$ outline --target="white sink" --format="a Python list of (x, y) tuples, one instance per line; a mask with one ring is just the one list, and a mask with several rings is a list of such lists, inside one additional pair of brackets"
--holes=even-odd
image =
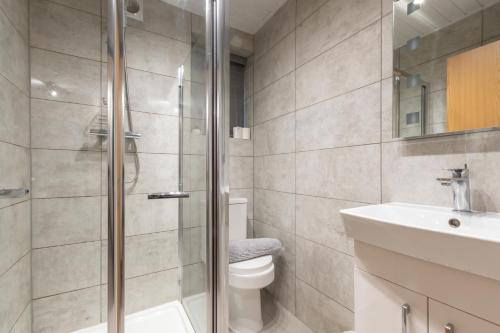
[[(457, 213), (448, 208), (396, 203), (389, 203), (342, 210), (341, 212), (348, 235), (356, 240), (406, 255), (497, 280), (500, 280), (500, 214), (494, 213)], [(450, 219), (460, 220), (460, 226), (456, 227), (450, 226)]]

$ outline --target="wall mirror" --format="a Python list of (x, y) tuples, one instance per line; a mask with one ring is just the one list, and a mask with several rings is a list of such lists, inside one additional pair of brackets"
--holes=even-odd
[(392, 3), (394, 8), (393, 35), (394, 62), (393, 83), (393, 137), (404, 138), (437, 135), (446, 133), (500, 128), (500, 0), (396, 0)]

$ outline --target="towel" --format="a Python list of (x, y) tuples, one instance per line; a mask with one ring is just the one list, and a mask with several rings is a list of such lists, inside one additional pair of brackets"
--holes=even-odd
[(276, 239), (268, 238), (257, 238), (255, 239), (246, 239), (231, 241), (229, 243), (229, 262), (234, 263), (268, 255), (278, 255), (282, 249), (282, 245), (280, 241)]

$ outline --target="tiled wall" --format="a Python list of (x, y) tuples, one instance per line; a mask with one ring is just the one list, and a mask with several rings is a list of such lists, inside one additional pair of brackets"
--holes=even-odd
[(500, 210), (500, 197), (495, 188), (500, 176), (494, 167), (500, 158), (500, 133), (494, 132), (412, 141), (392, 139), (392, 2), (388, 0), (289, 0), (255, 36), (254, 104), (254, 227), (256, 236), (278, 237), (285, 246), (284, 255), (278, 259), (276, 280), (269, 289), (277, 300), (317, 333), (334, 333), (353, 328), (354, 309), (353, 294), (353, 242), (346, 235), (339, 213), (340, 209), (383, 202), (395, 201), (452, 206), (450, 188), (441, 187), (434, 178), (447, 175), (443, 168), (458, 167), (467, 162), (471, 170), (474, 209)]
[[(248, 57), (244, 75), (245, 79), (244, 86), (244, 96), (245, 124), (251, 128), (251, 140), (229, 138), (229, 155), (230, 153), (229, 172), (230, 196), (233, 197), (248, 198), (248, 207), (247, 217), (248, 221), (247, 232), (247, 237), (252, 238), (254, 234), (253, 229), (254, 179), (254, 136), (255, 134), (253, 124), (253, 76), (254, 70), (253, 57)], [(245, 48), (249, 51), (251, 48)], [(252, 44), (252, 52), (253, 50), (253, 42)]]
[[(106, 1), (31, 0), (30, 7), (32, 163), (33, 183), (33, 332), (65, 332), (106, 321), (107, 267), (107, 141), (88, 134), (98, 115), (106, 114), (105, 99), (107, 95), (106, 58)], [(147, 193), (178, 190), (178, 90), (176, 77), (178, 66), (189, 61), (191, 30), (191, 15), (157, 0), (145, 0), (144, 5), (144, 22), (130, 21), (126, 30), (127, 64), (133, 130), (143, 135), (137, 142), (137, 156), (129, 141), (130, 150), (126, 157), (127, 192), (126, 225), (126, 312), (130, 313), (176, 299), (178, 295), (177, 262), (177, 200), (147, 200)], [(139, 158), (140, 172), (136, 168), (135, 157)], [(58, 94), (50, 94), (53, 88)]]
[[(0, 39), (3, 45), (0, 50), (0, 188), (30, 188), (30, 151), (29, 64), (28, 33), (28, 1), (24, 0), (13, 1), (1, 0), (0, 5)], [(0, 305), (0, 332), (31, 332), (31, 200), (29, 195), (21, 198), (0, 198), (0, 294), (2, 298)]]

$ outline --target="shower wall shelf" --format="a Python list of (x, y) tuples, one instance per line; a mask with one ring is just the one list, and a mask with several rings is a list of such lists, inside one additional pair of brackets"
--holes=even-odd
[[(106, 129), (90, 129), (89, 132), (90, 135), (100, 136), (101, 137), (107, 137), (108, 135), (108, 130)], [(130, 132), (128, 131), (126, 132), (125, 133), (125, 138), (130, 139), (140, 139), (142, 135), (142, 134), (134, 132)]]

